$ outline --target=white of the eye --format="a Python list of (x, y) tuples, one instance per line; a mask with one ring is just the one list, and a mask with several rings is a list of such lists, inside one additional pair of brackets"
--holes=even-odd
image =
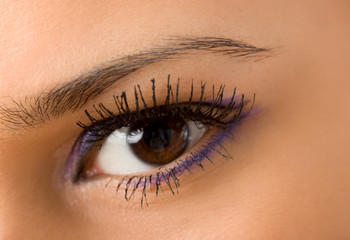
[[(97, 156), (96, 163), (99, 169), (103, 171), (106, 174), (111, 174), (115, 175), (120, 174), (127, 174), (141, 172), (149, 170), (158, 167), (158, 165), (149, 164), (141, 160), (135, 155), (130, 147), (129, 143), (133, 143), (137, 142), (142, 138), (143, 132), (141, 131), (131, 135), (127, 135), (129, 130), (127, 127), (123, 127), (114, 131), (113, 133), (109, 135), (104, 143)], [(196, 125), (193, 121), (188, 121), (187, 125), (189, 129), (189, 142), (188, 146), (191, 147), (202, 137), (206, 130), (206, 129), (203, 125), (199, 124)]]
[(191, 147), (202, 137), (206, 130), (206, 128), (203, 124), (199, 123), (194, 123), (193, 121), (189, 121), (188, 120), (187, 125), (189, 129), (189, 143), (188, 147)]

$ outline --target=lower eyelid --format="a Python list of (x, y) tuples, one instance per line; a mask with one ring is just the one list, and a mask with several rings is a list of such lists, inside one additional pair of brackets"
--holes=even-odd
[[(157, 196), (159, 193), (161, 187), (163, 192), (166, 185), (168, 191), (172, 194), (178, 193), (180, 180), (188, 174), (195, 173), (197, 170), (204, 169), (204, 162), (214, 165), (214, 158), (221, 157), (221, 158), (230, 159), (232, 158), (230, 154), (223, 145), (230, 137), (232, 139), (235, 123), (228, 125), (226, 130), (219, 130), (207, 139), (205, 144), (202, 142), (201, 147), (197, 147), (197, 151), (190, 153), (183, 159), (176, 160), (169, 164), (160, 168), (156, 172), (139, 175), (128, 175), (123, 177), (111, 176), (107, 186), (113, 182), (117, 182), (116, 191), (119, 196), (122, 195), (127, 200), (133, 198), (136, 191), (141, 191), (141, 204), (144, 204), (146, 200), (144, 195), (152, 192)], [(147, 193), (143, 193), (143, 191), (147, 191)]]

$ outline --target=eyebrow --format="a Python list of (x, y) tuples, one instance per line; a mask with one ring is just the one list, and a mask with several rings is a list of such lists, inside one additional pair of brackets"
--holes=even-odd
[(175, 37), (170, 39), (166, 39), (162, 45), (154, 46), (135, 54), (126, 56), (107, 62), (92, 70), (83, 73), (77, 77), (69, 81), (56, 86), (35, 96), (28, 96), (23, 99), (18, 100), (10, 99), (11, 103), (9, 107), (0, 106), (0, 124), (9, 129), (17, 130), (30, 127), (34, 127), (61, 116), (67, 112), (74, 112), (82, 108), (91, 100), (95, 98), (107, 90), (113, 84), (124, 77), (148, 65), (188, 54), (193, 54), (197, 52), (207, 52), (215, 54), (220, 54), (234, 57), (255, 58), (265, 57), (271, 48), (259, 48), (247, 43), (227, 38), (207, 37)]

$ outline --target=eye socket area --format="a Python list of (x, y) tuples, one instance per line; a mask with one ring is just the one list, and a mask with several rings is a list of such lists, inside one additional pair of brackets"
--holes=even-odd
[(123, 127), (115, 130), (99, 145), (99, 149), (95, 145), (94, 150), (90, 151), (89, 158), (80, 174), (81, 178), (86, 180), (95, 176), (112, 175), (119, 175), (136, 174), (158, 168), (170, 163), (179, 158), (192, 148), (208, 132), (208, 128), (202, 124), (189, 120), (185, 120), (181, 118), (162, 118), (160, 119), (149, 119), (138, 122), (129, 127)]

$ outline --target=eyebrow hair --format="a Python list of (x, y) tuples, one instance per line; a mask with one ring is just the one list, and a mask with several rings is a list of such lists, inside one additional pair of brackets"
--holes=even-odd
[(148, 65), (170, 59), (187, 54), (194, 54), (194, 51), (203, 51), (215, 54), (221, 54), (236, 57), (252, 58), (261, 57), (267, 57), (261, 54), (269, 52), (270, 48), (259, 48), (244, 42), (226, 38), (208, 37), (175, 37), (170, 39), (166, 39), (164, 44), (152, 47), (135, 54), (122, 57), (108, 62), (90, 71), (83, 73), (74, 79), (56, 86), (35, 96), (28, 96), (23, 99), (18, 100), (10, 99), (11, 103), (11, 107), (6, 107), (0, 106), (0, 124), (10, 129), (20, 129), (37, 126), (38, 124), (42, 124), (51, 119), (58, 118), (68, 111), (74, 112), (84, 107), (88, 101), (94, 99), (105, 91), (116, 82), (126, 76)]

